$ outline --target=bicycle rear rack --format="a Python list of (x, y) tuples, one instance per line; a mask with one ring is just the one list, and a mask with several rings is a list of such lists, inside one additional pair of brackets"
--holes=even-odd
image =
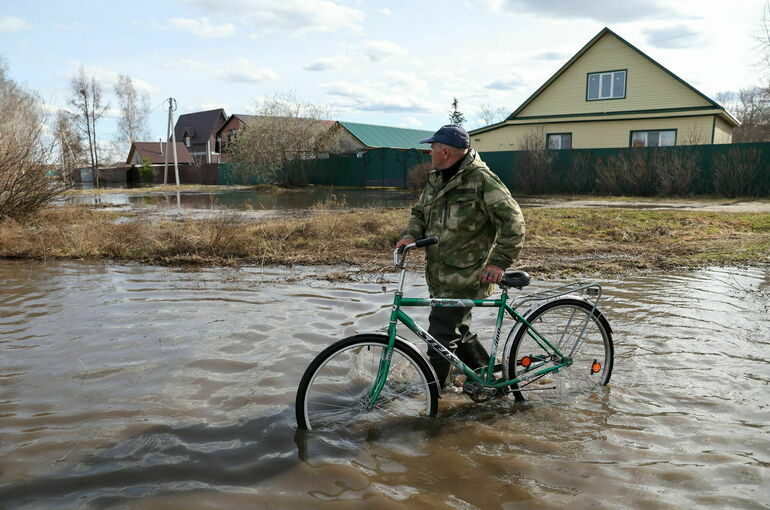
[(510, 305), (516, 308), (520, 307), (526, 303), (540, 301), (546, 301), (570, 294), (584, 294), (596, 299), (586, 299), (595, 309), (601, 299), (602, 291), (601, 286), (596, 283), (574, 282), (569, 284), (559, 286), (533, 293), (525, 294), (515, 297)]

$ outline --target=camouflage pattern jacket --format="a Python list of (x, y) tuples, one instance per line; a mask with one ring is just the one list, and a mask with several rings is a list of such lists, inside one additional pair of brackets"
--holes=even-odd
[(481, 283), (481, 273), (486, 264), (492, 264), (506, 270), (521, 251), (524, 237), (524, 218), (518, 205), (506, 187), (479, 157), (475, 150), (471, 149), (463, 161), (457, 174), (445, 184), (439, 171), (432, 171), (417, 203), (412, 209), (410, 218), (401, 236), (416, 239), (437, 236), (440, 244), (427, 247), (427, 259), (426, 278), (431, 296), (436, 297), (480, 299), (490, 295), (494, 289), (494, 285)]

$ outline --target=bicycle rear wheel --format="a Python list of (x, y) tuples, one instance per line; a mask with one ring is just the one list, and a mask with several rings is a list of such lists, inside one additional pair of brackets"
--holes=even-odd
[(387, 381), (374, 406), (368, 405), (367, 394), (372, 387), (379, 371), (380, 361), (387, 346), (387, 337), (375, 335), (357, 335), (339, 341), (327, 348), (316, 357), (306, 370), (301, 380), (296, 397), (296, 416), (299, 429), (310, 430), (339, 428), (360, 424), (374, 424), (386, 419), (408, 417), (435, 416), (438, 405), (438, 384), (425, 359), (415, 350), (400, 340), (396, 340)]
[[(544, 401), (567, 400), (592, 391), (598, 386), (608, 384), (612, 372), (614, 353), (610, 326), (603, 314), (589, 303), (578, 299), (564, 298), (547, 303), (531, 312), (525, 317), (540, 337), (547, 338), (563, 355), (568, 356), (575, 343), (579, 345), (572, 357), (572, 364), (550, 373), (534, 377), (531, 381), (524, 381), (511, 387), (516, 400)], [(529, 327), (522, 325), (515, 334), (508, 361), (508, 374), (511, 379), (558, 365), (561, 361), (552, 356), (552, 351), (540, 345), (535, 339)]]

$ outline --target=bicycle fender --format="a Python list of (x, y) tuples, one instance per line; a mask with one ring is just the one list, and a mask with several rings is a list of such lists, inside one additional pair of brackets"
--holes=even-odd
[[(417, 348), (414, 344), (397, 334), (396, 339), (400, 341), (403, 345), (424, 359), (433, 376), (433, 381), (438, 381), (437, 375), (427, 355), (427, 353)], [(383, 333), (382, 331), (374, 330), (356, 330), (354, 336), (375, 336), (383, 338), (386, 343), (388, 340), (388, 335)]]
[[(538, 302), (524, 311), (521, 315), (526, 319), (530, 315), (536, 310), (545, 305), (560, 300), (575, 300), (584, 302), (593, 307), (593, 303), (584, 297), (577, 295), (563, 295), (554, 298)], [(508, 371), (508, 365), (505, 360), (510, 359), (510, 353), (513, 344), (513, 340), (518, 332), (524, 325), (522, 322), (517, 322), (515, 326), (510, 331), (506, 340), (503, 351), (503, 370), (506, 378), (510, 378)], [(598, 314), (598, 319), (604, 323), (610, 333), (612, 333), (612, 329), (600, 308), (596, 307)]]

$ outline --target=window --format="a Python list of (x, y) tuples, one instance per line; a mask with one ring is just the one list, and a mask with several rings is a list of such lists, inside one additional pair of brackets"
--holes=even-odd
[(676, 130), (657, 130), (655, 131), (631, 131), (631, 138), (630, 143), (631, 147), (653, 147), (672, 146), (676, 145)]
[(222, 141), (221, 136), (216, 136), (215, 143), (215, 153), (221, 153), (222, 151)]
[(184, 137), (184, 141), (185, 145), (189, 148), (191, 145), (191, 138), (189, 135), (185, 135)]
[(626, 70), (620, 71), (612, 71), (588, 74), (587, 87), (587, 100), (621, 99), (626, 97)]
[(548, 134), (546, 139), (548, 149), (572, 149), (572, 133), (557, 133), (555, 134)]

